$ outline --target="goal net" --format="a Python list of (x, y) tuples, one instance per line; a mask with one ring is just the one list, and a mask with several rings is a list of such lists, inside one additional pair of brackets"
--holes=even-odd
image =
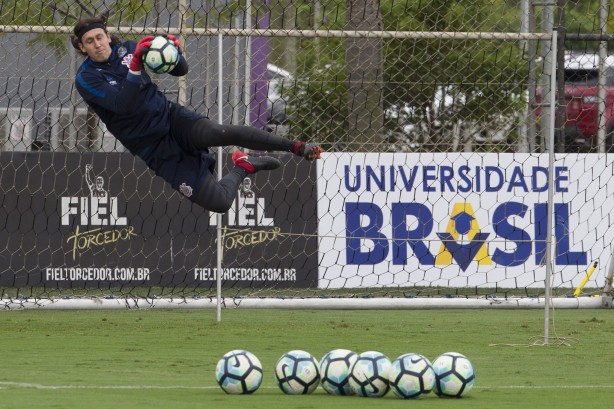
[[(614, 159), (593, 138), (580, 148), (552, 139), (559, 126), (554, 120), (556, 49), (551, 33), (540, 34), (524, 28), (522, 10), (496, 2), (390, 2), (345, 1), (166, 4), (146, 1), (130, 11), (117, 2), (15, 2), (0, 11), (3, 92), (0, 96), (0, 295), (4, 308), (85, 308), (214, 307), (220, 298), (224, 306), (351, 308), (541, 306), (549, 288), (561, 307), (602, 306), (602, 296), (611, 296), (608, 269), (614, 236), (611, 217), (614, 204)], [(84, 58), (69, 44), (68, 35), (78, 17), (108, 13), (108, 31), (124, 39), (137, 39), (148, 33), (175, 33), (180, 39), (191, 70), (184, 79), (151, 74), (168, 98), (220, 122), (255, 126), (287, 137), (317, 142), (326, 150), (319, 161), (307, 162), (287, 153), (274, 153), (284, 163), (281, 169), (251, 175), (243, 181), (232, 208), (222, 216), (206, 212), (174, 190), (123, 147), (78, 96), (73, 81)], [(212, 149), (225, 174), (230, 169), (233, 147)]]

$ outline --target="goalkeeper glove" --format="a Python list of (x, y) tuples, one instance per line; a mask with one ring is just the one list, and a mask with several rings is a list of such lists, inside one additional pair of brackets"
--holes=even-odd
[(142, 67), (142, 63), (145, 56), (149, 50), (149, 48), (154, 37), (150, 35), (151, 36), (147, 36), (140, 40), (136, 47), (131, 61), (129, 67), (130, 71), (134, 73), (140, 73)]
[(169, 40), (174, 43), (180, 54), (181, 52), (180, 42), (174, 35), (170, 34), (165, 34), (162, 36), (166, 38)]

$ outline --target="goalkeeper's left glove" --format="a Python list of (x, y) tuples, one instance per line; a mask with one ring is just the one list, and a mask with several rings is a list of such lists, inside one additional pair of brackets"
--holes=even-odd
[(169, 40), (174, 43), (180, 53), (181, 53), (181, 49), (180, 42), (174, 35), (170, 34), (169, 34), (162, 35)]

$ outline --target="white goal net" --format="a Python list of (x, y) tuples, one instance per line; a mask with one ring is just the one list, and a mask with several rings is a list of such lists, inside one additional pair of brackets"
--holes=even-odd
[[(559, 94), (572, 92), (557, 83), (557, 52), (551, 31), (535, 29), (534, 17), (516, 6), (485, 0), (421, 3), (344, 1), (164, 4), (147, 1), (130, 11), (118, 2), (13, 2), (0, 10), (3, 91), (0, 95), (0, 292), (3, 308), (85, 308), (214, 307), (220, 299), (224, 306), (337, 308), (539, 307), (550, 290), (560, 307), (601, 307), (611, 300), (610, 256), (613, 250), (614, 165), (607, 136), (599, 135), (597, 84), (611, 69), (597, 62), (565, 73), (564, 81), (594, 81), (593, 88), (578, 86), (561, 111)], [(173, 33), (180, 38), (191, 72), (183, 79), (157, 74), (155, 80), (168, 98), (220, 122), (255, 126), (290, 138), (317, 142), (326, 150), (319, 161), (304, 162), (288, 153), (275, 153), (284, 167), (245, 178), (232, 208), (219, 219), (181, 196), (121, 145), (79, 97), (73, 83), (83, 57), (70, 46), (68, 36), (77, 18), (108, 13), (108, 30), (125, 39), (137, 39), (146, 33)], [(226, 173), (230, 169), (232, 147), (213, 151)], [(564, 55), (595, 55), (597, 48), (584, 44)], [(575, 116), (569, 113), (576, 104), (584, 104)], [(94, 189), (106, 190), (99, 198)]]

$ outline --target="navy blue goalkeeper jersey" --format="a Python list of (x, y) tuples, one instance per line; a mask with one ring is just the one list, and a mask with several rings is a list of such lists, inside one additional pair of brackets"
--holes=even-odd
[(76, 82), (77, 89), (84, 100), (92, 107), (111, 133), (123, 143), (125, 147), (133, 153), (137, 153), (144, 147), (149, 146), (151, 142), (168, 134), (170, 130), (169, 111), (168, 100), (153, 82), (144, 69), (141, 75), (141, 83), (132, 82), (127, 80), (129, 65), (136, 46), (136, 41), (127, 41), (119, 45), (112, 45), (112, 52), (107, 62), (95, 62), (88, 58), (84, 62), (77, 73)]
[(198, 151), (193, 148), (187, 137), (193, 123), (204, 116), (186, 109), (175, 103), (169, 102), (144, 69), (139, 76), (128, 77), (129, 65), (137, 43), (133, 40), (112, 45), (112, 52), (107, 62), (94, 62), (88, 57), (81, 66), (77, 74), (75, 83), (78, 91), (87, 104), (90, 105), (109, 130), (130, 152), (144, 160), (146, 164), (175, 188), (189, 197), (198, 189), (200, 179), (208, 169), (213, 169), (215, 161), (206, 151)]

